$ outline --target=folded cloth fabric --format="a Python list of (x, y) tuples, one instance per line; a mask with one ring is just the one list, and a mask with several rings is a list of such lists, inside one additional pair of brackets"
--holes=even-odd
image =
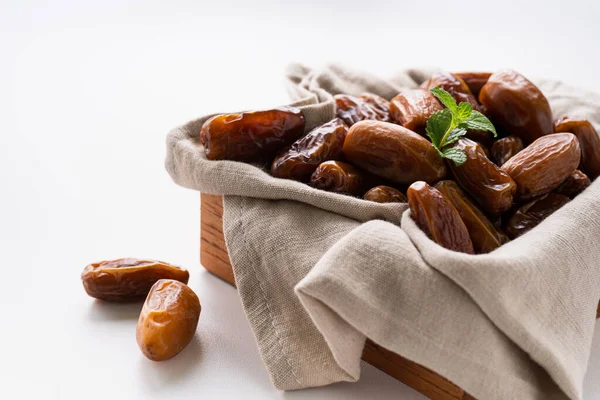
[[(301, 183), (271, 177), (262, 166), (229, 161), (208, 161), (198, 140), (201, 126), (209, 115), (172, 130), (168, 135), (166, 167), (176, 184), (204, 192), (224, 195), (224, 234), (241, 299), (262, 356), (276, 388), (289, 390), (359, 379), (361, 353), (367, 337), (382, 346), (439, 373), (479, 399), (580, 399), (595, 323), (594, 315), (600, 298), (600, 181), (594, 182), (591, 187), (528, 233), (485, 256), (454, 253), (433, 243), (413, 222), (406, 204), (379, 204), (314, 189)], [(386, 80), (333, 65), (318, 71), (292, 64), (287, 73), (289, 92), (306, 117), (308, 130), (335, 117), (332, 94), (372, 92), (388, 99), (404, 89), (417, 87), (431, 71), (408, 70)], [(555, 117), (566, 115), (586, 118), (600, 128), (600, 96), (567, 86), (560, 82), (539, 79), (535, 82), (550, 100)]]

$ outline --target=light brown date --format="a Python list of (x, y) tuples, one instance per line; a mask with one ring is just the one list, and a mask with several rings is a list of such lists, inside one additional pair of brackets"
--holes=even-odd
[(110, 261), (89, 264), (84, 270), (81, 276), (84, 288), (88, 295), (95, 298), (108, 301), (119, 302), (145, 299), (153, 284), (161, 279), (172, 279), (187, 283), (189, 278), (189, 272), (176, 266), (159, 261), (130, 258), (123, 258)]
[(494, 225), (488, 218), (468, 197), (463, 191), (454, 181), (446, 180), (437, 183), (435, 187), (451, 202), (458, 212), (468, 231), (476, 254), (488, 253), (499, 247), (508, 241), (508, 237), (503, 233), (496, 229)]
[(361, 99), (372, 108), (372, 109), (377, 115), (376, 121), (377, 120), (385, 122), (390, 122), (391, 118), (389, 112), (390, 106), (390, 102), (383, 98), (375, 94), (371, 93), (364, 93), (359, 96), (360, 100)]
[(591, 185), (591, 179), (580, 170), (576, 170), (554, 190), (554, 193), (561, 194), (571, 198), (575, 197), (582, 192)]
[(546, 218), (564, 205), (569, 202), (569, 198), (563, 195), (554, 193), (549, 193), (522, 206), (509, 218), (505, 226), (505, 232), (513, 239), (517, 238), (530, 230), (539, 224)]
[(491, 72), (458, 72), (454, 74), (455, 76), (462, 79), (470, 89), (474, 96), (478, 97), (482, 88), (487, 82), (492, 74)]
[(557, 133), (541, 137), (502, 165), (502, 169), (511, 176), (517, 185), (517, 197), (521, 200), (528, 200), (545, 194), (557, 188), (578, 167), (581, 157), (581, 152), (578, 140), (572, 133)]
[(403, 193), (396, 189), (388, 186), (381, 185), (373, 188), (366, 192), (363, 198), (366, 200), (381, 203), (388, 203), (392, 202), (407, 203), (407, 197)]
[(347, 163), (338, 161), (327, 161), (320, 164), (312, 174), (309, 184), (316, 188), (332, 192), (354, 196), (363, 196), (367, 189), (372, 186), (374, 177), (367, 173)]
[(406, 90), (399, 94), (390, 101), (390, 115), (393, 121), (412, 131), (421, 133), (424, 132), (427, 120), (436, 112), (443, 109), (441, 103), (436, 99), (434, 95), (427, 90), (422, 89)]
[(493, 121), (498, 123), (510, 133), (521, 137), (525, 144), (530, 144), (541, 136), (553, 133), (553, 122), (551, 109), (547, 99), (536, 86), (519, 73), (509, 70), (502, 70), (491, 75), (488, 81), (483, 87), (479, 96), (479, 100), (487, 108), (487, 114)]
[(491, 150), (491, 157), (492, 161), (494, 161), (496, 165), (501, 166), (505, 163), (511, 158), (521, 151), (524, 147), (522, 140), (517, 136), (512, 135), (498, 140), (493, 143)]
[(346, 136), (343, 148), (344, 155), (353, 164), (390, 181), (402, 184), (410, 184), (418, 180), (435, 183), (446, 175), (446, 168), (442, 159), (430, 142), (421, 136), (399, 125), (377, 121), (362, 121), (351, 127)]
[(440, 191), (424, 182), (419, 181), (412, 184), (408, 190), (407, 195), (412, 217), (418, 226), (436, 243), (450, 250), (472, 254), (474, 253), (473, 243), (470, 238), (468, 230), (458, 212), (452, 204)]
[(446, 72), (439, 72), (434, 74), (420, 86), (422, 88), (428, 91), (433, 88), (439, 87), (450, 93), (457, 103), (466, 102), (470, 103), (473, 107), (473, 109), (480, 111), (480, 105), (468, 86), (465, 81), (453, 74)]
[(336, 118), (331, 121), (314, 129), (305, 136), (293, 143), (289, 149), (285, 150), (276, 157), (271, 166), (271, 172), (273, 176), (280, 178), (292, 179), (302, 182), (308, 182), (312, 174), (321, 162), (332, 160), (340, 160), (343, 156), (342, 150), (345, 137), (348, 129), (344, 122), (340, 119)]
[(579, 167), (592, 181), (600, 175), (600, 138), (593, 125), (588, 120), (579, 120), (568, 117), (563, 117), (555, 122), (554, 132), (569, 132), (574, 134), (578, 138), (582, 153), (581, 162)]
[(200, 140), (203, 141), (205, 153), (209, 160), (223, 160), (254, 161), (271, 157), (283, 148), (292, 143), (304, 134), (305, 118), (299, 109), (287, 107), (270, 110), (218, 115), (206, 121), (202, 127)]
[(485, 211), (494, 216), (499, 215), (510, 208), (517, 188), (515, 183), (511, 177), (488, 159), (481, 145), (469, 139), (463, 138), (456, 143), (455, 147), (463, 151), (467, 157), (467, 161), (459, 167), (453, 163), (449, 163), (451, 169), (455, 178), (458, 182), (477, 202)]
[(345, 122), (348, 127), (349, 127), (358, 122), (364, 120), (377, 120), (381, 115), (363, 99), (358, 97), (343, 94), (339, 94), (334, 96), (336, 107), (336, 116)]
[(164, 279), (156, 282), (149, 292), (141, 312), (136, 331), (136, 338), (139, 348), (146, 357), (154, 361), (162, 361), (173, 357), (183, 350), (193, 338), (196, 330), (201, 310), (200, 302), (197, 296), (186, 284), (173, 280)]

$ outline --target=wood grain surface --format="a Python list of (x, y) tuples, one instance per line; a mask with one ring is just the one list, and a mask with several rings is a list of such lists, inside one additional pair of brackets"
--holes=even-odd
[[(363, 354), (363, 360), (421, 393), (433, 400), (473, 400), (474, 398), (457, 386), (445, 378), (426, 368), (367, 340)], [(209, 271), (218, 277), (235, 286), (234, 274), (229, 259), (222, 228), (223, 209), (222, 196), (201, 193), (201, 245), (200, 256), (201, 264)], [(600, 318), (600, 303), (597, 312), (597, 318)]]

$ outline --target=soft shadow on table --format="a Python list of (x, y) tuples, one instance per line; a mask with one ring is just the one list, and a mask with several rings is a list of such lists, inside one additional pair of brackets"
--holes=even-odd
[(150, 387), (161, 387), (175, 385), (180, 381), (185, 380), (188, 374), (193, 374), (195, 370), (201, 362), (203, 350), (202, 349), (201, 337), (196, 333), (191, 342), (176, 356), (168, 360), (157, 362), (147, 359), (140, 354), (138, 367), (143, 381)]
[(143, 301), (127, 303), (112, 303), (100, 300), (95, 300), (90, 304), (88, 318), (94, 321), (122, 321), (129, 320), (136, 321), (139, 317), (143, 304)]

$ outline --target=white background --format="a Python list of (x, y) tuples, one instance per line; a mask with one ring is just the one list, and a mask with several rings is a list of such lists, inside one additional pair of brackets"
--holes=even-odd
[[(419, 399), (424, 397), (365, 363), (361, 382), (288, 393), (277, 392), (270, 384), (234, 289), (203, 271), (199, 263), (199, 194), (173, 185), (163, 167), (165, 134), (173, 127), (210, 112), (274, 106), (288, 101), (281, 82), (285, 64), (294, 60), (317, 67), (333, 60), (384, 75), (409, 66), (440, 66), (450, 70), (490, 70), (509, 66), (529, 75), (555, 77), (600, 92), (598, 44), (600, 37), (600, 3), (596, 1), (495, 1), (491, 2), (346, 0), (282, 2), (268, 1), (169, 2), (65, 1), (0, 1), (0, 246), (2, 267), (0, 341), (0, 397), (47, 399), (285, 398), (294, 399), (338, 398)], [(200, 297), (203, 309), (196, 339), (182, 354), (165, 363), (151, 363), (138, 352), (134, 332), (140, 305), (109, 305), (87, 298), (78, 277), (88, 262), (126, 256), (163, 259), (187, 267), (191, 273), (190, 285)], [(600, 321), (585, 386), (585, 400), (600, 399)]]

